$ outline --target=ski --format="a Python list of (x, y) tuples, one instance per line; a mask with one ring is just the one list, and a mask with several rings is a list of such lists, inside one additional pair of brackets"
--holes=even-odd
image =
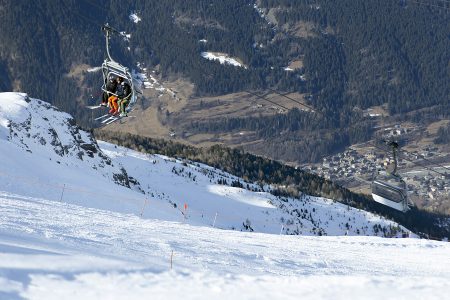
[(101, 122), (105, 125), (108, 125), (118, 120), (125, 118), (134, 118), (137, 116), (131, 116), (127, 115), (129, 116), (116, 116), (109, 118), (103, 122)]
[(120, 117), (115, 117), (113, 118), (112, 118), (107, 122), (104, 124), (108, 125), (120, 119)]
[(97, 109), (102, 107), (104, 106), (98, 105), (94, 106), (87, 106), (85, 107), (92, 110)]
[(101, 121), (101, 123), (105, 124), (109, 121), (113, 119), (114, 119), (118, 118), (116, 116), (108, 115), (109, 117)]
[(104, 118), (112, 116), (110, 114), (106, 114), (104, 115), (103, 115), (94, 119), (95, 120), (100, 120)]

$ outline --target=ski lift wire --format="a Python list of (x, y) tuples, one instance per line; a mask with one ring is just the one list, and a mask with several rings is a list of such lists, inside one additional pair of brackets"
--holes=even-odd
[[(450, 174), (446, 173), (443, 173), (439, 171), (437, 171), (431, 168), (424, 165), (420, 164), (416, 161), (408, 158), (403, 157), (401, 158), (412, 163), (413, 164), (432, 172), (434, 172), (442, 176), (450, 178)], [(366, 142), (366, 144), (383, 151), (385, 152), (389, 152), (385, 149), (384, 149), (369, 141), (370, 142)]]
[[(434, 165), (444, 169), (450, 171), (450, 168), (447, 167), (441, 164), (433, 162), (432, 161), (425, 158), (420, 158), (425, 161), (426, 161), (432, 165)], [(333, 119), (338, 122), (341, 121), (336, 118), (332, 117), (331, 117), (327, 115), (323, 112), (319, 110), (314, 110), (323, 116), (325, 118), (329, 120), (333, 120)], [(292, 101), (294, 99), (272, 89), (268, 88), (271, 91), (275, 93)], [(405, 150), (401, 150), (401, 152), (406, 153), (409, 155), (413, 155), (414, 154), (410, 152)], [(295, 101), (295, 102), (300, 104), (311, 109), (311, 107), (307, 105), (301, 103), (297, 101)], [(352, 125), (347, 128), (351, 128), (360, 125), (356, 123)], [(388, 152), (387, 150), (383, 149), (383, 151)], [(437, 172), (442, 175), (444, 173)], [(423, 167), (425, 166), (421, 165), (419, 166)], [(443, 175), (446, 176), (448, 175)]]
[(105, 24), (103, 24), (99, 22), (97, 22), (88, 17), (87, 17), (82, 14), (75, 11), (70, 12), (72, 13), (83, 19), (88, 22), (90, 22), (90, 23), (100, 27), (104, 25)]
[(79, 2), (83, 2), (83, 1), (88, 4), (92, 5), (92, 6), (97, 8), (106, 12), (109, 12), (109, 9), (107, 9), (91, 1), (87, 0), (82, 0)]
[(450, 11), (450, 8), (448, 8), (444, 6), (437, 5), (429, 3), (416, 1), (412, 0), (407, 0), (418, 5), (420, 5), (430, 7), (436, 8), (448, 11)]
[[(448, 176), (449, 175), (434, 170), (429, 167), (423, 166), (425, 165), (420, 165), (412, 160), (404, 159), (409, 161), (411, 161), (410, 162), (428, 170), (439, 174), (444, 176)], [(432, 161), (425, 158), (420, 158), (426, 161), (432, 165), (439, 166), (439, 167), (450, 171), (450, 168), (448, 168), (441, 164), (432, 162)], [(271, 89), (268, 89), (271, 91), (283, 97), (292, 101), (293, 99), (283, 94)], [(324, 117), (330, 120), (331, 118), (328, 116), (323, 112), (318, 110), (313, 110), (316, 111)], [(387, 150), (372, 144), (373, 147), (383, 150), (384, 152), (388, 152)], [(410, 152), (405, 150), (400, 150), (404, 153), (406, 153), (410, 155), (414, 155), (414, 154)], [(359, 124), (354, 124), (347, 128), (353, 128), (351, 127), (359, 126)], [(264, 98), (264, 97), (260, 96), (258, 97), (268, 100)], [(257, 94), (251, 93), (255, 96)], [(293, 102), (300, 103), (296, 101), (295, 101)], [(374, 139), (378, 141), (380, 140), (376, 139)], [(283, 108), (285, 108), (284, 105)]]
[(274, 90), (270, 88), (267, 88), (268, 90), (273, 92), (288, 99), (292, 101), (309, 109), (310, 111), (315, 112), (316, 112), (316, 109), (308, 105), (304, 104), (299, 101), (284, 94), (279, 93)]
[(290, 110), (286, 107), (282, 105), (268, 99), (253, 92), (247, 91), (243, 91), (245, 92), (252, 95), (264, 100), (273, 104), (287, 111), (288, 111)]

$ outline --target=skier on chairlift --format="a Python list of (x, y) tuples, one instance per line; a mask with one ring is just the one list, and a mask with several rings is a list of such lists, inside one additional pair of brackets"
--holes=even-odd
[(123, 78), (118, 76), (115, 81), (116, 81), (116, 88), (113, 94), (108, 98), (108, 104), (110, 108), (109, 113), (109, 114), (113, 115), (117, 115), (119, 113), (118, 108), (118, 98), (122, 96), (123, 92), (123, 85), (122, 87)]
[[(132, 93), (131, 88), (131, 86), (121, 77), (117, 77), (117, 87), (114, 95), (111, 96), (108, 101), (109, 101), (111, 109), (109, 113), (113, 115), (118, 115), (120, 112), (122, 117), (127, 115), (126, 111), (126, 107), (128, 104)], [(119, 103), (120, 105), (120, 111), (119, 108)]]
[(116, 117), (120, 112), (120, 117), (124, 117), (127, 116), (127, 112), (136, 102), (137, 96), (132, 76), (128, 69), (119, 63), (113, 60), (110, 54), (109, 45), (109, 41), (112, 34), (124, 35), (107, 24), (102, 27), (102, 31), (105, 33), (106, 43), (106, 50), (107, 56), (102, 65), (102, 73), (104, 82), (102, 86), (102, 90), (107, 93), (104, 93), (101, 106), (106, 106), (106, 98), (108, 103), (107, 105), (110, 109), (108, 113), (112, 115), (112, 116), (107, 117), (107, 115), (98, 118), (99, 120), (108, 117), (101, 122), (104, 123), (109, 124), (120, 118)]
[(100, 106), (106, 107), (108, 104), (108, 100), (115, 92), (117, 88), (117, 80), (114, 76), (110, 76), (108, 81), (106, 84), (106, 91), (103, 91), (102, 100)]
[(119, 99), (118, 101), (119, 105), (120, 117), (126, 117), (127, 113), (126, 109), (130, 101), (130, 99), (132, 95), (132, 89), (129, 83), (125, 81), (121, 81), (121, 94), (117, 94), (119, 95)]

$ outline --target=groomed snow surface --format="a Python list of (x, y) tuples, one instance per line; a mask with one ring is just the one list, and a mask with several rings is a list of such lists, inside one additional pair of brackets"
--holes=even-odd
[(47, 200), (2, 193), (0, 197), (1, 204), (0, 279), (0, 299), (12, 299), (22, 297), (33, 299), (250, 299), (442, 299), (448, 296), (450, 269), (449, 244), (416, 239), (386, 239), (375, 237), (316, 237), (275, 235), (222, 230), (199, 226), (192, 226), (183, 222), (170, 222), (154, 219), (144, 219), (132, 214), (117, 213)]
[[(88, 133), (70, 127), (69, 116), (36, 99), (27, 98), (25, 94), (0, 93), (0, 230), (0, 299), (303, 299), (446, 299), (450, 285), (450, 247), (448, 243), (416, 239), (386, 238), (365, 235), (384, 235), (379, 229), (397, 228), (397, 224), (366, 212), (350, 208), (330, 200), (308, 196), (300, 200), (276, 197), (266, 192), (254, 192), (258, 186), (248, 182), (250, 190), (222, 185), (217, 182), (243, 180), (213, 168), (158, 155), (147, 155), (100, 141), (100, 151), (92, 146), (79, 158), (83, 143), (89, 144), (91, 138)], [(134, 182), (131, 189), (114, 183), (115, 174), (120, 174), (122, 168)], [(303, 235), (286, 235), (297, 232)]]

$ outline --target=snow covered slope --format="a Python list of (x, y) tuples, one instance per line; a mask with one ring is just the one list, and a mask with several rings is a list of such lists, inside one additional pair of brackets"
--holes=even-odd
[[(327, 300), (331, 295), (342, 299), (352, 294), (376, 298), (381, 295), (394, 298), (405, 295), (412, 299), (430, 295), (440, 297), (449, 286), (450, 253), (448, 244), (414, 239), (383, 239), (371, 236), (398, 236), (407, 230), (388, 220), (326, 199), (307, 196), (297, 199), (275, 197), (269, 193), (270, 187), (261, 187), (208, 166), (158, 155), (148, 155), (103, 142), (96, 142), (91, 135), (75, 125), (71, 117), (42, 101), (15, 93), (0, 93), (0, 247), (0, 299), (30, 298), (35, 299), (80, 298), (80, 290), (83, 299), (105, 299), (172, 298), (236, 297), (240, 298), (307, 297)], [(174, 269), (169, 272), (171, 255)], [(320, 293), (315, 292), (320, 281)], [(401, 275), (405, 280), (397, 281)]]
[(21, 297), (31, 299), (249, 299), (447, 299), (450, 286), (450, 243), (415, 239), (388, 239), (377, 237), (330, 237), (279, 235), (220, 230), (209, 227), (192, 226), (183, 222), (173, 222), (141, 218), (133, 214), (127, 214), (5, 193), (0, 193), (0, 299), (13, 299)]
[[(91, 207), (136, 214), (145, 217), (176, 221), (181, 220), (193, 225), (214, 226), (220, 228), (261, 232), (312, 235), (400, 235), (402, 230), (397, 224), (368, 213), (325, 199), (306, 196), (300, 199), (279, 198), (272, 195), (255, 184), (245, 182), (241, 179), (202, 164), (195, 164), (157, 155), (147, 155), (103, 142), (97, 143), (91, 135), (78, 128), (71, 117), (42, 101), (28, 98), (25, 94), (5, 93), (0, 95), (0, 114), (3, 137), (0, 141), (0, 151), (9, 157), (0, 167), (0, 175), (4, 176), (0, 183), (0, 190), (33, 197), (39, 197)], [(230, 187), (234, 184), (245, 188)]]
[[(117, 183), (129, 187), (128, 179), (124, 169), (113, 164), (110, 159), (101, 152), (92, 136), (78, 127), (72, 117), (66, 113), (61, 112), (56, 108), (47, 103), (40, 100), (29, 98), (26, 94), (12, 93), (0, 93), (0, 142), (2, 153), (9, 153), (9, 162), (17, 160), (30, 165), (26, 167), (26, 174), (32, 175), (33, 169), (39, 173), (34, 176), (44, 174), (58, 164), (75, 169), (92, 169), (107, 178), (112, 179)], [(40, 163), (43, 159), (49, 167), (33, 166), (34, 163)], [(4, 166), (9, 170), (18, 169), (18, 164)], [(24, 152), (31, 154), (24, 157)]]

